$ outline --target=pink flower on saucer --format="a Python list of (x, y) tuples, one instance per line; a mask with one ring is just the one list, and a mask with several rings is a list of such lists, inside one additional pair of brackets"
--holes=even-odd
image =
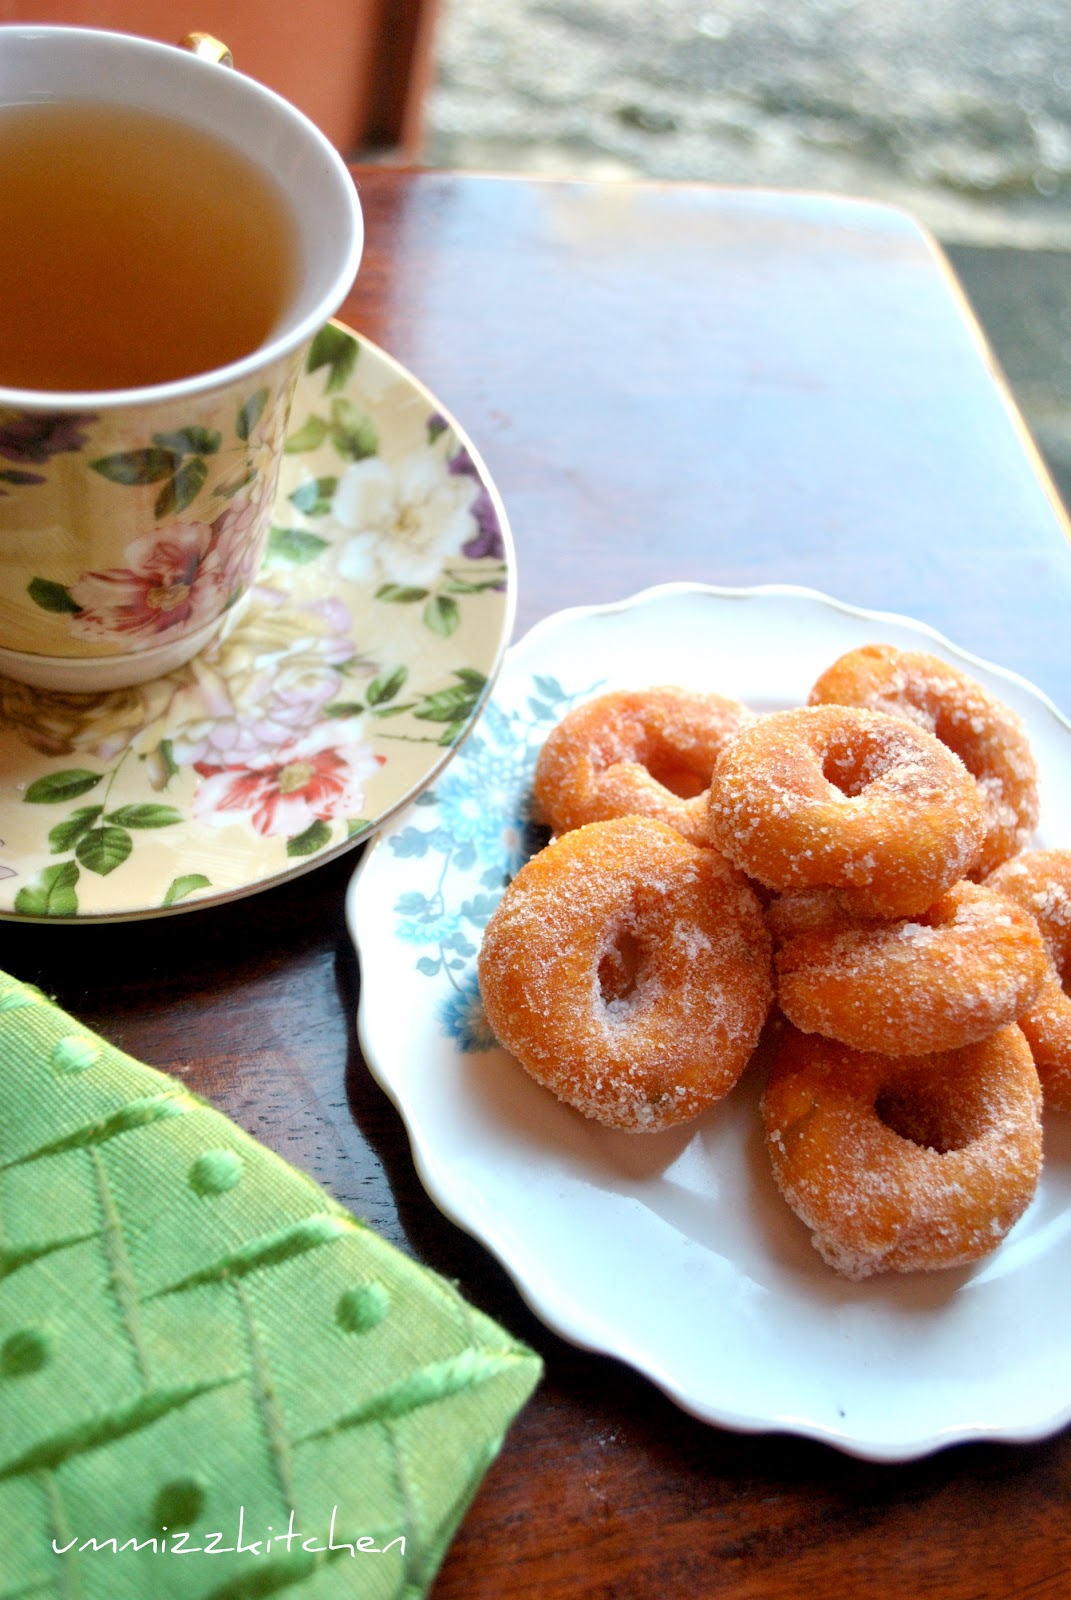
[(135, 648), (159, 635), (188, 632), (212, 621), (221, 611), (228, 595), (217, 562), (210, 558), (213, 528), (203, 523), (177, 523), (164, 532), (141, 536), (126, 547), (127, 567), (83, 573), (70, 587), (70, 596), (80, 610), (70, 618), (71, 631), (85, 638), (109, 642), (122, 649)]
[(346, 721), (333, 721), (240, 766), (218, 767), (201, 761), (194, 768), (204, 779), (193, 800), (193, 814), (216, 827), (244, 819), (261, 835), (294, 838), (316, 823), (358, 816), (364, 801), (364, 783), (384, 760), (373, 753), (366, 743), (352, 740), (358, 724), (355, 719), (349, 729)]

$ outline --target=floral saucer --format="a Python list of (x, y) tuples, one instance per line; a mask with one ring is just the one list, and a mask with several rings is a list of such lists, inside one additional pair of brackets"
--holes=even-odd
[(0, 678), (0, 917), (52, 921), (148, 917), (223, 902), (276, 884), (354, 846), (421, 791), (442, 768), (483, 708), (512, 626), (514, 601), (512, 544), (501, 500), (466, 435), (426, 390), (391, 357), (336, 322), (318, 334), (297, 387), (265, 563), (255, 584), (212, 644), (186, 665), (148, 684), (88, 696), (46, 691)]

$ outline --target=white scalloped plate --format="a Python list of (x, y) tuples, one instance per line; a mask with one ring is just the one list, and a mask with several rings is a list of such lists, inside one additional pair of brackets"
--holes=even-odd
[(1053, 1432), (1071, 1418), (1071, 1371), (1066, 1346), (1071, 1316), (1071, 1117), (1048, 1117), (1046, 1167), (1035, 1202), (995, 1254), (972, 1269), (846, 1282), (825, 1266), (771, 1184), (758, 1124), (754, 1073), (707, 1115), (686, 1129), (649, 1136), (618, 1134), (588, 1122), (541, 1089), (487, 1035), (475, 985), (475, 953), (489, 908), (532, 844), (525, 822), (532, 760), (542, 738), (570, 704), (605, 688), (674, 682), (733, 695), (762, 711), (802, 702), (817, 674), (843, 651), (873, 640), (928, 650), (962, 666), (1016, 709), (1028, 726), (1041, 772), (1041, 844), (1071, 843), (1071, 728), (1044, 696), (1020, 678), (966, 654), (919, 622), (850, 608), (814, 592), (784, 586), (739, 591), (675, 584), (647, 591), (617, 606), (563, 612), (541, 623), (510, 651), (482, 723), (450, 769), (375, 842), (351, 887), (347, 913), (363, 971), (358, 1025), (366, 1060), (405, 1118), (419, 1175), (435, 1203), (498, 1256), (535, 1312), (563, 1337), (631, 1363), (691, 1414), (729, 1428), (804, 1434), (865, 1458), (903, 1461), (967, 1439), (1030, 1440)]

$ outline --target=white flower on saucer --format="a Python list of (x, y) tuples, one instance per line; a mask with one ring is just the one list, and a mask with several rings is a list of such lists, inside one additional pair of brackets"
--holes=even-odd
[(459, 554), (464, 543), (472, 538), (477, 525), (470, 507), (479, 487), (469, 476), (450, 474), (444, 461), (428, 453), (411, 456), (392, 467), (372, 456), (347, 468), (340, 479), (331, 510), (336, 528), (351, 535), (342, 546), (338, 566), (341, 575), (354, 582), (389, 582), (420, 586), (436, 580), (446, 559)]

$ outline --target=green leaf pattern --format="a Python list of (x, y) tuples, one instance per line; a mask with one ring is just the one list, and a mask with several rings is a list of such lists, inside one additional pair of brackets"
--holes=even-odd
[[(78, 806), (49, 829), (48, 840), (52, 854), (62, 855), (73, 850), (75, 860), (45, 868), (33, 883), (19, 890), (14, 908), (25, 916), (75, 916), (78, 910), (76, 887), (80, 876), (79, 865), (103, 877), (125, 864), (135, 846), (132, 832), (175, 826), (184, 819), (175, 806), (157, 803), (130, 803), (106, 812), (106, 797), (124, 758), (108, 774), (75, 768), (56, 771), (29, 784), (23, 800), (34, 805), (63, 805), (105, 783), (105, 804)], [(209, 880), (198, 874), (198, 881), (177, 879), (169, 891), (168, 905), (201, 887), (209, 887)]]
[[(0, 1546), (4, 1551), (4, 1594), (45, 1595), (60, 1600), (222, 1600), (282, 1593), (314, 1600), (372, 1600), (425, 1595), (471, 1494), (540, 1373), (537, 1359), (439, 1279), (391, 1248), (299, 1174), (177, 1083), (120, 1054), (31, 990), (0, 973), (0, 1277), (7, 1357), (0, 1373)], [(77, 1073), (54, 1068), (74, 1040), (88, 1066)], [(184, 1548), (191, 1561), (163, 1561)]]
[(159, 522), (174, 516), (188, 508), (199, 494), (208, 477), (208, 463), (198, 455), (179, 466), (164, 485), (154, 504), (154, 514)]
[(294, 565), (305, 565), (314, 560), (329, 548), (329, 541), (318, 535), (298, 528), (285, 528), (276, 526), (271, 529), (266, 552), (269, 563), (282, 562)]
[(92, 789), (101, 781), (101, 774), (84, 769), (69, 769), (49, 774), (32, 782), (25, 791), (24, 800), (32, 804), (57, 804), (78, 797)]
[(200, 889), (211, 887), (211, 880), (201, 872), (177, 876), (171, 883), (162, 900), (162, 905), (168, 907), (184, 899), (190, 894)]
[[(92, 470), (114, 484), (130, 488), (160, 485), (152, 507), (157, 523), (178, 516), (195, 503), (209, 481), (211, 459), (223, 452), (224, 440), (221, 432), (195, 424), (166, 433), (154, 433), (150, 445), (101, 457), (88, 463)], [(241, 403), (236, 415), (233, 433), (243, 457), (247, 457), (250, 441), (271, 397), (268, 388), (261, 387)], [(219, 481), (213, 492), (225, 498), (252, 484), (258, 472), (246, 458), (244, 469), (232, 482)], [(48, 604), (43, 580), (34, 580), (30, 595), (47, 609), (60, 609), (56, 603)]]
[(238, 437), (247, 442), (252, 436), (258, 422), (263, 414), (269, 398), (269, 391), (265, 388), (260, 388), (244, 402), (239, 411), (236, 426)]
[(342, 327), (329, 323), (320, 330), (313, 340), (306, 363), (306, 370), (311, 374), (325, 367), (329, 369), (324, 392), (330, 394), (345, 387), (355, 367), (359, 353), (359, 344)]
[(57, 613), (79, 614), (80, 608), (66, 587), (60, 583), (38, 577), (31, 580), (27, 587), (28, 595), (41, 610)]
[(331, 836), (331, 829), (325, 820), (318, 819), (302, 832), (290, 838), (287, 842), (287, 854), (292, 858), (302, 857), (315, 854), (329, 843)]
[(77, 862), (68, 861), (47, 867), (40, 873), (34, 883), (18, 890), (14, 904), (16, 913), (30, 917), (68, 917), (76, 914), (78, 907), (76, 888), (80, 874)]

